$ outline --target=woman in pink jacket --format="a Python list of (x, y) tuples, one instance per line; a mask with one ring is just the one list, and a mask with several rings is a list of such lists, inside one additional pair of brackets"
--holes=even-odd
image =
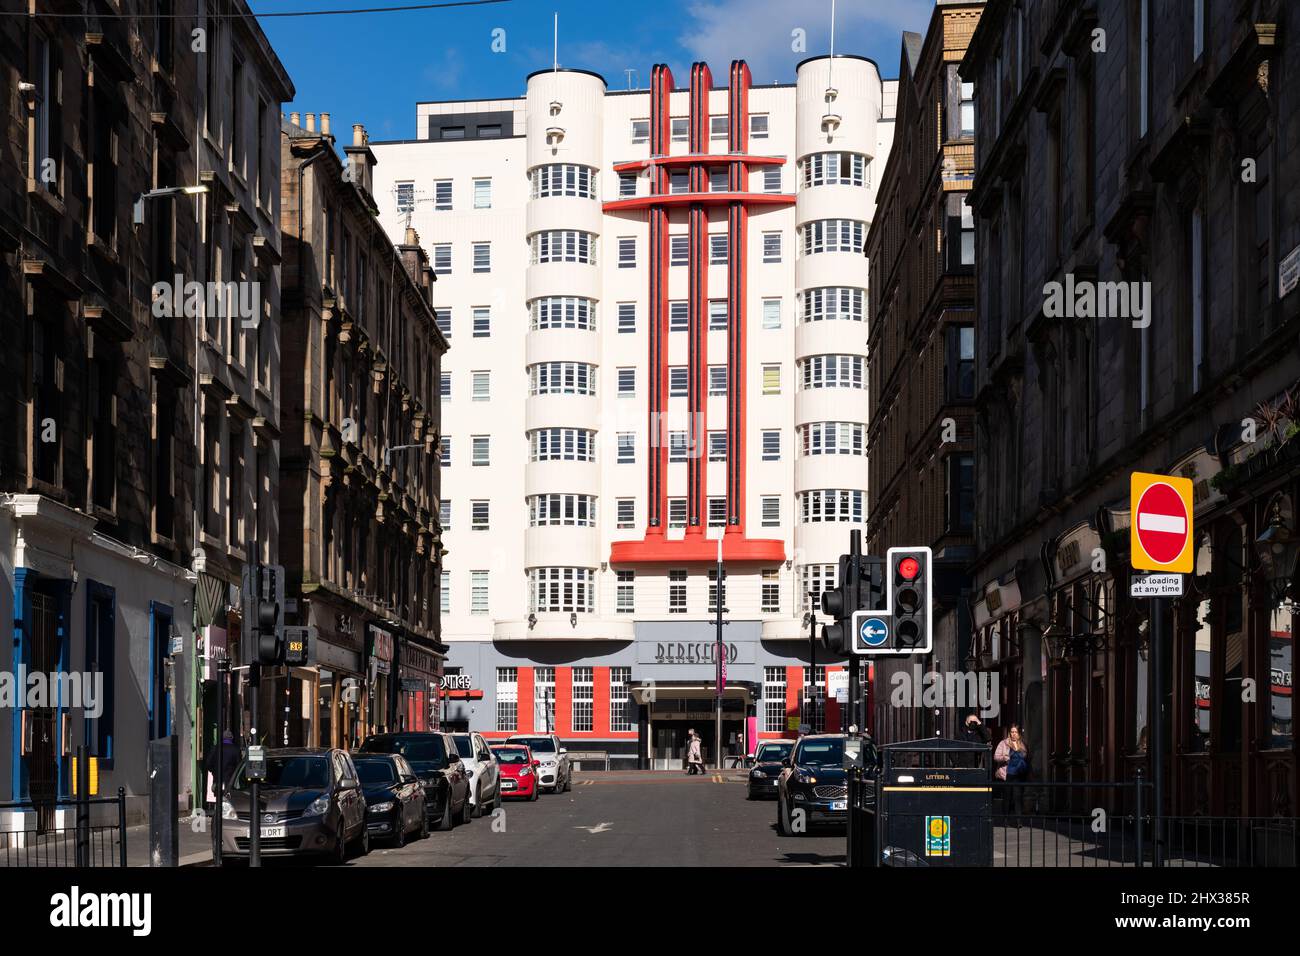
[(1027, 781), (1030, 773), (1029, 752), (1018, 724), (1010, 724), (1006, 737), (999, 743), (994, 754), (995, 772), (996, 778), (1014, 785), (1004, 787), (1004, 813), (1017, 815), (1023, 812), (1023, 784)]

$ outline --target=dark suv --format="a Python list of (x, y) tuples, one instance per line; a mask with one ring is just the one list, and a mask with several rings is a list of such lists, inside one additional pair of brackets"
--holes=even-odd
[(366, 738), (358, 753), (399, 754), (404, 757), (419, 778), (425, 789), (425, 811), (437, 830), (450, 830), (456, 822), (465, 823), (469, 821), (471, 809), (468, 778), (456, 747), (449, 734), (438, 732), (410, 732), (373, 735)]
[[(777, 824), (782, 836), (803, 835), (812, 823), (844, 823), (847, 819), (847, 782), (843, 761), (847, 736), (843, 734), (806, 735), (798, 740), (789, 756), (783, 759), (777, 786)], [(797, 825), (798, 813), (802, 813), (802, 825)]]

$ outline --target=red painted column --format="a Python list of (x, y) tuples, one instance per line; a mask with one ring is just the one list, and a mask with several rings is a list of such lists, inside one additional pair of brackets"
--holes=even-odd
[(519, 667), (517, 671), (517, 722), (516, 733), (532, 733), (534, 729), (534, 669), (530, 667)]
[[(667, 377), (669, 232), (667, 210), (657, 204), (648, 210), (649, 243), (648, 250), (649, 272), (649, 351), (646, 371), (648, 400), (646, 445), (647, 467), (647, 538), (664, 536), (667, 524), (667, 486), (668, 450), (664, 419), (667, 408)], [(652, 157), (668, 155), (671, 138), (671, 97), (673, 82), (671, 71), (665, 64), (656, 64), (652, 69), (651, 92), (650, 152)], [(668, 192), (668, 171), (662, 167), (654, 167), (650, 174), (651, 195), (661, 195)]]
[[(727, 492), (728, 512), (726, 533), (745, 537), (746, 420), (747, 240), (748, 208), (744, 203), (734, 202), (728, 208), (728, 293)], [(742, 59), (731, 63), (729, 94), (729, 150), (741, 155), (748, 153), (748, 93), (751, 81), (750, 70)], [(734, 192), (749, 192), (748, 165), (740, 161), (729, 164), (729, 188)]]
[(610, 667), (597, 666), (593, 668), (593, 735), (599, 737), (607, 737), (610, 732)]
[(556, 667), (555, 702), (555, 733), (563, 739), (572, 735), (572, 667)]
[[(689, 317), (688, 380), (688, 451), (687, 468), (688, 520), (687, 535), (704, 535), (707, 528), (707, 433), (706, 422), (707, 400), (709, 301), (708, 273), (710, 256), (707, 213), (703, 203), (691, 203), (688, 214), (688, 313)], [(692, 65), (690, 92), (689, 147), (691, 154), (708, 153), (710, 122), (708, 101), (712, 80), (708, 66), (700, 61)], [(692, 194), (708, 191), (708, 171), (705, 166), (693, 163), (689, 169), (689, 187)]]

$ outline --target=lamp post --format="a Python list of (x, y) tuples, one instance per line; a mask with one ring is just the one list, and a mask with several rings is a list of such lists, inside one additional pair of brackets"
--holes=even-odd
[(139, 228), (144, 222), (145, 202), (152, 199), (167, 198), (182, 195), (191, 195), (206, 194), (209, 190), (207, 186), (199, 185), (195, 186), (182, 186), (158, 188), (138, 195), (133, 204), (133, 226)]

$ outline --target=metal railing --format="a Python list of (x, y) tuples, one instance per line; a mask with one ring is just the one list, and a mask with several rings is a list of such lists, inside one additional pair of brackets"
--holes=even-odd
[(0, 818), (7, 818), (6, 828), (0, 831), (0, 867), (127, 867), (126, 795), (123, 788), (119, 788), (115, 797), (58, 798), (51, 800), (0, 802)]

